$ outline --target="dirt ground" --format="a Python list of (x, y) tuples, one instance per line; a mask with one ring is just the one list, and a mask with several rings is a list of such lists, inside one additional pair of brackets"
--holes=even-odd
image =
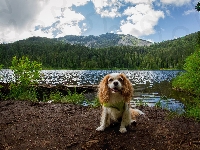
[(35, 103), (27, 101), (0, 101), (0, 150), (7, 150), (12, 149), (16, 150), (33, 149), (39, 150), (42, 149), (70, 149), (74, 150), (79, 149), (108, 149), (149, 150), (173, 150), (177, 149), (190, 150), (200, 149), (200, 123), (194, 121), (194, 120), (182, 117), (175, 117), (171, 118), (168, 111), (157, 108), (141, 107), (140, 109), (148, 115), (149, 120), (143, 117), (139, 117), (137, 121), (137, 125), (132, 125), (128, 128), (128, 132), (123, 134), (119, 133), (119, 124), (114, 124), (109, 127), (103, 132), (98, 132), (94, 129), (98, 128), (100, 118), (101, 108), (93, 108), (69, 104), (59, 104), (39, 103)]

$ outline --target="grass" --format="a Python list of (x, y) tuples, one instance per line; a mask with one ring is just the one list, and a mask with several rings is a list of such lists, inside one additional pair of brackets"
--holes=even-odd
[(99, 100), (96, 98), (93, 100), (87, 100), (84, 95), (84, 93), (77, 93), (76, 90), (73, 92), (72, 93), (69, 89), (67, 92), (67, 95), (63, 95), (62, 93), (58, 91), (50, 93), (50, 95), (48, 99), (46, 96), (44, 101), (54, 103), (69, 103), (83, 105), (94, 107), (96, 107), (100, 106)]
[(69, 90), (67, 91), (67, 95), (64, 96), (61, 92), (57, 91), (57, 92), (50, 93), (50, 96), (48, 102), (49, 100), (54, 102), (55, 103), (61, 103), (59, 102), (64, 103), (69, 103), (78, 104), (82, 104), (84, 102), (85, 98), (83, 94), (83, 93), (78, 94), (76, 91), (73, 93)]
[(135, 100), (136, 106), (148, 106), (146, 102), (144, 102), (144, 99), (137, 99)]
[(162, 107), (161, 98), (159, 101), (155, 103), (155, 107), (160, 108)]

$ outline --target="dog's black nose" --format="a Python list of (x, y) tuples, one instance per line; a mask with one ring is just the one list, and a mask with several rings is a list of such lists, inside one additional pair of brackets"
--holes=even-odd
[(115, 87), (116, 86), (118, 85), (118, 82), (115, 82), (113, 83)]

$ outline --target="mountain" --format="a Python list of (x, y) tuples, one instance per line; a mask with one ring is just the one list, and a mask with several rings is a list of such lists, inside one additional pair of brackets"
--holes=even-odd
[(56, 39), (59, 41), (61, 41), (72, 44), (79, 44), (87, 47), (96, 48), (102, 48), (114, 46), (149, 46), (154, 43), (152, 43), (150, 42), (145, 40), (139, 39), (131, 35), (116, 34), (112, 33), (108, 33), (97, 36), (90, 35), (88, 36), (81, 36), (69, 35), (62, 37)]

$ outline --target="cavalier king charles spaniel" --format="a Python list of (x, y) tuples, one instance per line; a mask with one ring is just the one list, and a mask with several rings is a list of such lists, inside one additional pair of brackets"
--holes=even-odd
[(100, 102), (102, 106), (102, 113), (101, 117), (100, 126), (95, 130), (100, 131), (102, 131), (111, 124), (111, 120), (117, 122), (118, 122), (118, 119), (121, 119), (120, 130), (118, 130), (122, 133), (124, 133), (128, 130), (126, 130), (126, 126), (130, 125), (132, 122), (136, 122), (136, 116), (143, 115), (145, 114), (141, 111), (137, 109), (132, 109), (130, 105), (130, 100), (132, 99), (133, 95), (133, 87), (131, 83), (127, 77), (122, 73), (112, 73), (107, 75), (106, 75), (100, 83), (99, 85), (98, 96)]

